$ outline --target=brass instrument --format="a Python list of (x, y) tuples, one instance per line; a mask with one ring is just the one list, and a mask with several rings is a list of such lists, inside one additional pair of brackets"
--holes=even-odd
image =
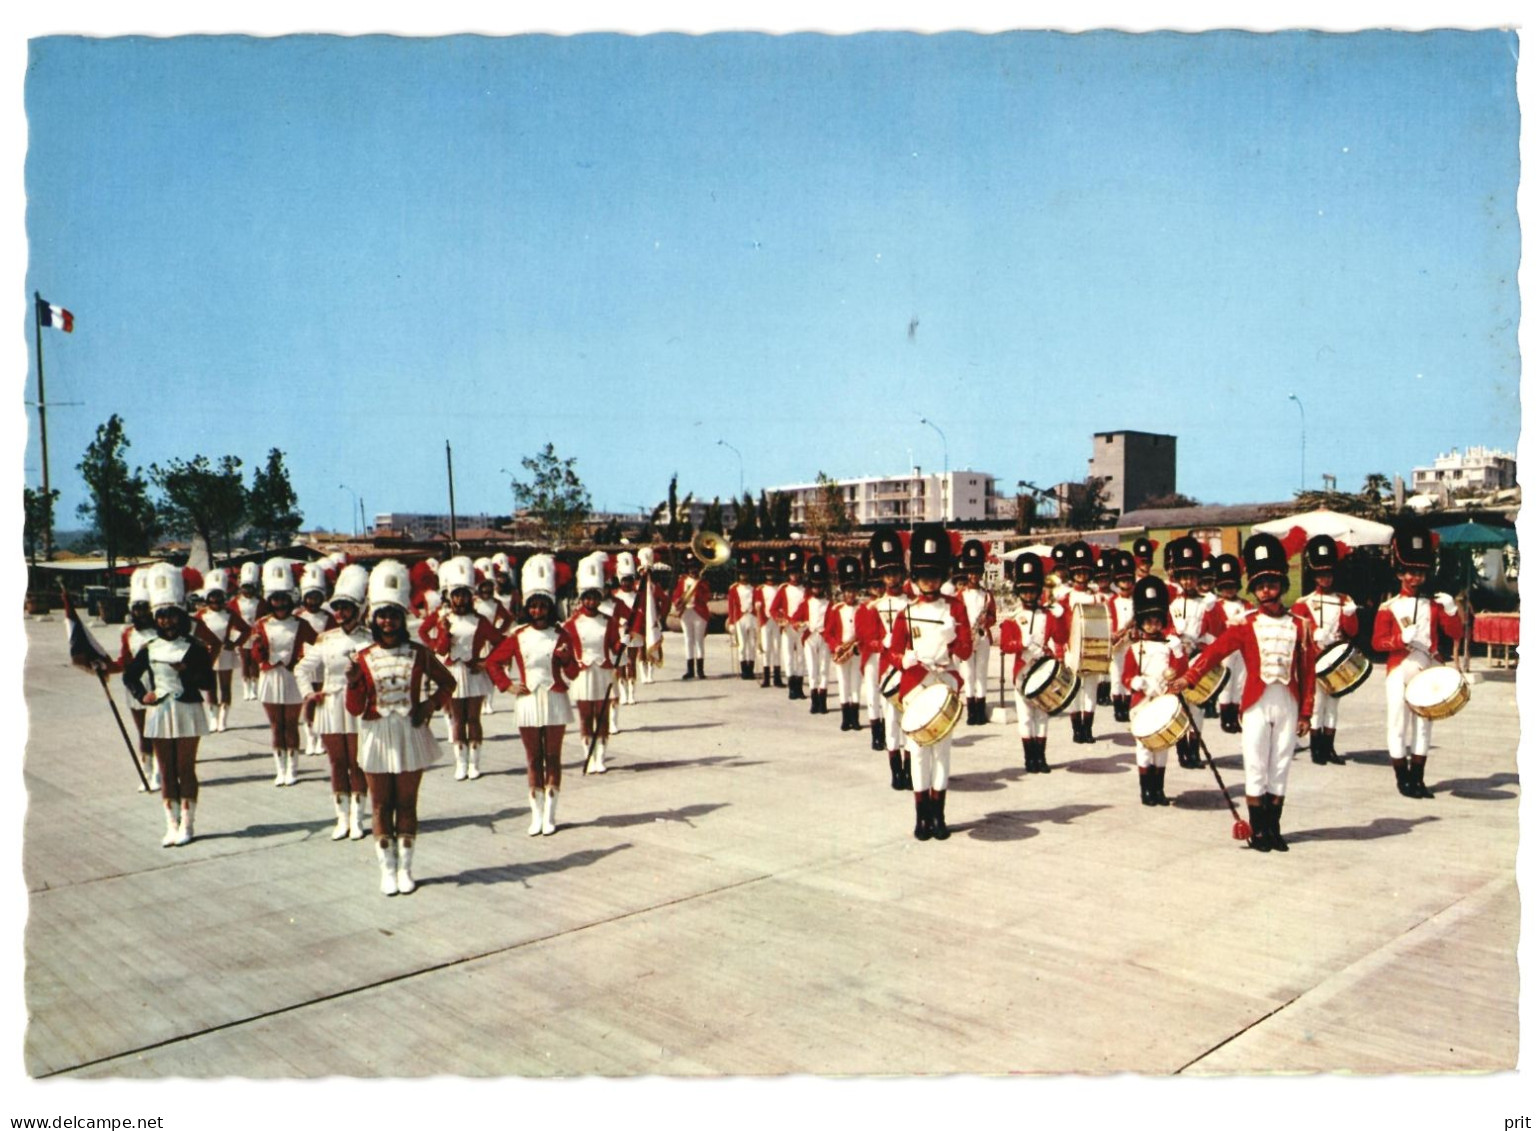
[(848, 660), (859, 645), (859, 640), (853, 640), (842, 644), (837, 647), (833, 655), (833, 661), (837, 664), (841, 664)]
[(709, 531), (700, 531), (692, 537), (690, 545), (691, 552), (707, 567), (718, 567), (726, 564), (731, 559), (731, 548), (729, 540), (725, 536)]

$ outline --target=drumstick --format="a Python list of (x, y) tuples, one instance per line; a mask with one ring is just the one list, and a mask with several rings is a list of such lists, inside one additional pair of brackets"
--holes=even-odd
[(1225, 784), (1221, 778), (1199, 729), (1194, 722), (1185, 697), (1178, 694), (1178, 700), (1207, 763), (1235, 820), (1232, 826), (1232, 839), (1245, 841), (1250, 840), (1252, 833), (1251, 826), (1240, 814), (1233, 800), (1229, 796)]

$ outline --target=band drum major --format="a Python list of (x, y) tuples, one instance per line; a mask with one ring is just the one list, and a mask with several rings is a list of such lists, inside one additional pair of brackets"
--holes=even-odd
[(1024, 668), (1016, 682), (1016, 689), (1023, 698), (1050, 716), (1058, 715), (1079, 693), (1081, 681), (1077, 673), (1053, 657), (1042, 657), (1029, 668)]
[(1340, 698), (1354, 691), (1367, 680), (1372, 670), (1372, 662), (1349, 641), (1341, 641), (1327, 649), (1317, 660), (1316, 671), (1320, 691), (1333, 698)]
[(1469, 682), (1457, 668), (1450, 666), (1435, 666), (1420, 672), (1406, 685), (1406, 702), (1409, 709), (1419, 716), (1432, 720), (1448, 718), (1459, 712), (1470, 699)]
[(1174, 694), (1165, 694), (1146, 700), (1134, 709), (1130, 717), (1130, 729), (1135, 739), (1147, 749), (1153, 751), (1166, 749), (1174, 745), (1190, 731), (1191, 723), (1179, 697)]
[(917, 688), (905, 697), (900, 725), (905, 736), (921, 747), (932, 746), (949, 735), (963, 714), (962, 701), (950, 687), (937, 683)]
[(1104, 675), (1111, 671), (1111, 645), (1110, 614), (1105, 606), (1093, 604), (1076, 605), (1073, 611), (1067, 656), (1070, 667), (1078, 674)]

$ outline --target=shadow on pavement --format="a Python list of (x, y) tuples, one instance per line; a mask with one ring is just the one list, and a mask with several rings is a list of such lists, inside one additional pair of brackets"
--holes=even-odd
[(563, 827), (578, 828), (590, 827), (621, 828), (663, 822), (677, 822), (685, 824), (693, 828), (692, 819), (703, 817), (725, 807), (729, 803), (707, 803), (687, 806), (676, 809), (626, 814), (609, 815)]
[(1025, 769), (1019, 767), (1012, 769), (1001, 769), (985, 772), (976, 772), (960, 774), (955, 773), (950, 776), (948, 782), (949, 790), (961, 792), (982, 792), (1003, 790), (1009, 784), (1018, 780), (1025, 775)]
[(1342, 840), (1351, 841), (1371, 840), (1391, 836), (1407, 835), (1418, 825), (1439, 820), (1432, 814), (1415, 818), (1376, 818), (1367, 825), (1311, 829), (1286, 834), (1291, 842), (1324, 841)]
[(699, 758), (631, 763), (623, 761), (618, 763), (612, 762), (608, 765), (609, 772), (624, 771), (636, 772), (661, 769), (672, 769), (690, 766), (723, 766), (735, 768), (767, 764), (759, 760), (745, 760), (736, 755), (714, 755)]
[[(1130, 753), (1111, 755), (1099, 758), (1089, 758), (1066, 762), (1053, 768), (1061, 768), (1071, 773), (1096, 774), (1110, 774), (1127, 772), (1134, 765), (1134, 755)], [(1054, 765), (1051, 755), (1049, 761), (1050, 765)]]
[(1436, 793), (1445, 792), (1462, 799), (1487, 801), (1516, 799), (1517, 793), (1497, 788), (1498, 786), (1517, 785), (1520, 779), (1518, 775), (1510, 773), (1496, 773), (1483, 778), (1471, 778), (1453, 779), (1432, 784), (1428, 787)]
[(439, 885), (454, 885), (458, 886), (506, 883), (526, 883), (531, 878), (589, 866), (598, 862), (605, 857), (632, 847), (628, 842), (607, 848), (582, 850), (550, 861), (532, 861), (470, 869), (455, 874), (436, 877), (417, 878), (418, 889)]
[(1076, 804), (1043, 810), (1014, 810), (989, 813), (982, 820), (952, 826), (954, 833), (966, 833), (971, 839), (989, 841), (1014, 841), (1027, 839), (1039, 834), (1039, 825), (1046, 824), (1068, 825), (1088, 815), (1113, 807), (1109, 805)]

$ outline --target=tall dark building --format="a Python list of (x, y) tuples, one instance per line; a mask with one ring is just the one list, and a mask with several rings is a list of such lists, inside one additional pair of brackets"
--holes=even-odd
[(1145, 505), (1149, 500), (1176, 493), (1176, 436), (1136, 431), (1117, 431), (1093, 434), (1093, 454), (1089, 462), (1089, 475), (1106, 479), (1107, 506), (1122, 514)]

